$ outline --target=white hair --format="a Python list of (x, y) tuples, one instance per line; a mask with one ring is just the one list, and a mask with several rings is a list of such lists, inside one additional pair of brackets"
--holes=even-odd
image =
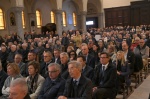
[(13, 80), (10, 85), (10, 87), (20, 86), (23, 92), (24, 90), (27, 94), (28, 92), (28, 87), (26, 82), (24, 78), (18, 78), (14, 80)]

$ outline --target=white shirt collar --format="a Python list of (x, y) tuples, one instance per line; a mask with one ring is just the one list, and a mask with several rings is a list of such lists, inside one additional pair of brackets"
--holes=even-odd
[(105, 66), (105, 71), (107, 68), (109, 63), (108, 63), (104, 65), (102, 63), (102, 66)]

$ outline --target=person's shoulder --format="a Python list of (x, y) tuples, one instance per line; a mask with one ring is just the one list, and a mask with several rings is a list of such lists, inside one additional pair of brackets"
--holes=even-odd
[(44, 80), (45, 80), (45, 78), (39, 74), (38, 77), (39, 79)]

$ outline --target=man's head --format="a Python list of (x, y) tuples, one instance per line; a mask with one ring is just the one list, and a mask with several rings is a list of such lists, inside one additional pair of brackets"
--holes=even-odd
[(36, 54), (35, 53), (31, 51), (31, 52), (28, 53), (28, 61), (34, 61), (36, 58)]
[(9, 99), (25, 99), (23, 98), (27, 95), (28, 91), (28, 87), (26, 82), (25, 79), (21, 78), (16, 78), (18, 79), (13, 80), (10, 85), (10, 92)]
[(82, 44), (81, 51), (82, 49), (82, 54), (84, 55), (88, 55), (89, 50), (87, 44)]
[(63, 52), (60, 54), (60, 58), (61, 64), (67, 64), (67, 63), (69, 59), (69, 57), (67, 53), (65, 52)]
[(11, 51), (14, 52), (18, 49), (17, 48), (16, 45), (11, 45)]
[(26, 50), (28, 46), (27, 43), (23, 43), (22, 46), (23, 49)]
[(1, 50), (2, 52), (6, 52), (7, 47), (6, 49), (6, 47), (7, 46), (2, 44), (1, 46)]
[(86, 58), (84, 56), (80, 55), (77, 57), (77, 62), (80, 62), (82, 66), (82, 67), (86, 66)]
[(52, 55), (50, 51), (47, 51), (43, 53), (44, 61), (45, 62), (47, 63), (51, 61), (52, 59)]
[(68, 63), (68, 69), (70, 76), (71, 77), (75, 79), (78, 79), (79, 78), (81, 74), (82, 66), (80, 62), (74, 61), (72, 61)]
[(104, 65), (107, 65), (105, 64), (109, 63), (110, 59), (110, 57), (108, 53), (106, 52), (102, 52), (100, 55), (100, 63)]
[(54, 49), (54, 57), (56, 58), (60, 57), (60, 50), (58, 49)]
[(22, 55), (20, 54), (16, 54), (14, 60), (14, 62), (18, 64), (19, 63), (22, 61)]
[(90, 49), (92, 48), (94, 43), (93, 43), (92, 39), (89, 39), (88, 46), (89, 50)]
[(128, 51), (129, 46), (128, 45), (125, 41), (123, 44), (122, 42), (122, 49), (124, 52)]
[(145, 41), (142, 39), (139, 40), (139, 45), (141, 48), (145, 45)]
[(135, 37), (135, 39), (134, 43), (139, 44), (140, 38), (139, 37)]
[(108, 45), (107, 49), (108, 53), (116, 52), (115, 51), (115, 47), (112, 45)]
[(57, 79), (57, 78), (59, 75), (61, 71), (61, 68), (59, 64), (55, 63), (52, 63), (48, 65), (48, 69), (49, 77), (53, 80)]

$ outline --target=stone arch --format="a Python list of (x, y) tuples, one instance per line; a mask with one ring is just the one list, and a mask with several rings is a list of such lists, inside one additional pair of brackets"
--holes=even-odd
[(97, 14), (98, 13), (97, 9), (95, 5), (91, 3), (88, 3), (87, 6), (87, 15)]
[[(96, 11), (98, 12), (96, 13), (101, 13), (102, 11), (102, 1), (100, 0), (88, 0), (87, 8), (87, 10), (89, 6), (91, 8)], [(92, 8), (92, 6), (93, 6), (93, 7)]]

